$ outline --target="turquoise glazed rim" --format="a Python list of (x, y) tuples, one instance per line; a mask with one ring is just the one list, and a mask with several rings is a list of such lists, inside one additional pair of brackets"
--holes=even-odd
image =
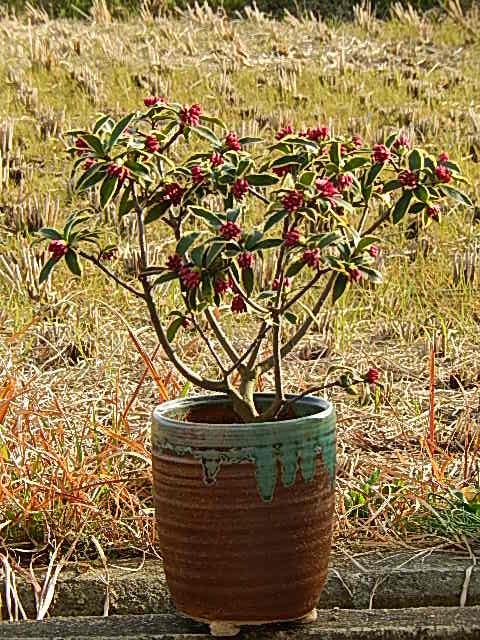
[[(317, 453), (321, 452), (323, 465), (328, 472), (332, 491), (334, 487), (336, 455), (335, 414), (333, 406), (326, 400), (312, 396), (305, 396), (291, 405), (296, 417), (284, 420), (244, 424), (214, 424), (183, 421), (184, 416), (191, 410), (197, 410), (203, 405), (231, 406), (231, 402), (227, 395), (211, 395), (169, 401), (158, 406), (153, 412), (152, 435), (152, 447), (154, 456), (170, 453), (182, 457), (188, 455), (201, 462), (204, 482), (208, 484), (214, 483), (222, 463), (231, 464), (249, 462), (254, 462), (258, 492), (264, 501), (271, 501), (278, 478), (278, 460), (281, 465), (281, 479), (284, 486), (294, 485), (299, 468), (304, 482), (310, 482), (313, 478), (317, 461)], [(255, 394), (255, 401), (260, 409), (267, 406), (274, 398), (273, 394)], [(295, 399), (294, 395), (286, 399)]]

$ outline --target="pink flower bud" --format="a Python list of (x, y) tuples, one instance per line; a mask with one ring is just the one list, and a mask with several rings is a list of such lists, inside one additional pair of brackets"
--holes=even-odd
[(181, 202), (184, 194), (184, 189), (177, 183), (173, 183), (166, 185), (161, 193), (161, 197), (163, 201), (170, 201), (174, 206), (178, 206)]
[(348, 188), (352, 184), (353, 180), (353, 178), (352, 174), (348, 173), (344, 174), (342, 174), (337, 177), (336, 183), (339, 190), (341, 192)]
[(447, 162), (448, 162), (449, 158), (448, 154), (446, 152), (442, 152), (439, 157), (438, 162), (439, 160), (439, 163), (443, 164)]
[(297, 245), (300, 239), (300, 233), (297, 228), (293, 228), (285, 233), (284, 238), (284, 243), (285, 247), (293, 247)]
[(232, 240), (236, 240), (241, 234), (241, 230), (238, 225), (231, 221), (228, 221), (222, 225), (219, 230), (219, 235), (227, 241)]
[(224, 162), (223, 156), (219, 153), (215, 152), (213, 152), (210, 157), (210, 163), (212, 167), (216, 167), (221, 166)]
[(181, 256), (176, 253), (170, 256), (169, 256), (166, 262), (166, 266), (169, 270), (173, 271), (178, 272), (182, 266), (183, 262)]
[(144, 100), (144, 105), (147, 107), (151, 107), (156, 105), (156, 104), (165, 102), (165, 101), (162, 97), (158, 96), (155, 96), (151, 95), (153, 96), (147, 96)]
[(287, 125), (279, 130), (275, 135), (276, 140), (281, 140), (288, 135), (293, 135), (294, 131), (291, 125)]
[(180, 119), (183, 125), (193, 127), (198, 126), (200, 122), (199, 117), (201, 112), (201, 108), (197, 103), (188, 108), (185, 104), (180, 111)]
[(375, 368), (369, 368), (369, 369), (366, 375), (366, 379), (369, 384), (374, 385), (378, 382), (380, 376), (379, 371)]
[(392, 147), (398, 152), (403, 152), (410, 149), (410, 142), (406, 136), (404, 135), (406, 134), (402, 134), (394, 140)]
[(435, 168), (435, 172), (436, 176), (439, 181), (439, 182), (446, 183), (450, 182), (451, 178), (451, 174), (450, 170), (446, 167), (442, 165), (440, 165)]
[(302, 260), (310, 267), (314, 268), (318, 266), (319, 260), (320, 251), (318, 247), (312, 250), (310, 249), (305, 250), (302, 256)]
[(253, 264), (254, 260), (254, 259), (253, 255), (246, 251), (245, 250), (238, 258), (238, 266), (242, 269), (251, 268)]
[(234, 132), (230, 132), (226, 135), (225, 139), (225, 143), (228, 148), (232, 150), (237, 152), (241, 150), (241, 143), (240, 145), (239, 139), (236, 133)]
[(390, 150), (383, 144), (374, 144), (371, 159), (373, 163), (383, 164), (390, 160), (391, 156)]
[(406, 187), (415, 188), (417, 185), (417, 174), (410, 170), (406, 170), (399, 174), (398, 178), (402, 185), (402, 186)]
[(303, 199), (302, 193), (295, 189), (285, 194), (281, 201), (285, 209), (291, 213), (293, 213), (301, 207)]
[(202, 169), (200, 166), (196, 165), (191, 168), (191, 173), (192, 181), (196, 184), (198, 185), (203, 183), (204, 182), (204, 178), (203, 174)]
[(48, 251), (53, 254), (53, 257), (60, 258), (68, 252), (68, 247), (63, 240), (53, 240), (49, 243), (48, 247)]
[(248, 191), (249, 187), (247, 180), (243, 179), (237, 179), (233, 185), (232, 190), (234, 197), (238, 200), (242, 200)]
[(361, 146), (361, 139), (359, 135), (360, 134), (354, 134), (352, 138), (352, 142), (355, 149), (359, 149)]
[(376, 259), (379, 253), (379, 247), (373, 244), (369, 247), (369, 253), (372, 258)]
[(361, 274), (360, 270), (356, 267), (355, 267), (349, 270), (349, 276), (350, 282), (354, 283), (359, 282), (361, 278)]
[(156, 137), (152, 135), (147, 135), (145, 141), (145, 147), (150, 153), (154, 153), (158, 151), (160, 147), (159, 143)]
[(232, 312), (237, 313), (243, 313), (247, 311), (247, 309), (246, 304), (244, 300), (240, 295), (236, 295), (233, 299), (231, 304), (231, 308)]
[(199, 273), (183, 265), (179, 270), (180, 277), (183, 284), (187, 289), (191, 290), (196, 288), (200, 283), (201, 279)]

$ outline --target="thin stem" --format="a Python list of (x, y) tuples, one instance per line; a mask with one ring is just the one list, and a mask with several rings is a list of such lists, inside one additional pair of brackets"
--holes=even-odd
[(368, 215), (368, 203), (367, 203), (364, 208), (363, 210), (361, 219), (359, 223), (358, 229), (357, 229), (359, 234), (363, 233), (362, 232), (363, 227), (365, 223), (367, 215)]
[[(319, 312), (323, 305), (334, 283), (337, 276), (337, 272), (333, 272), (325, 286), (323, 291), (312, 310), (312, 314), (307, 317), (302, 325), (295, 335), (280, 349), (280, 357), (283, 358), (297, 345), (304, 336), (314, 321), (315, 317)], [(273, 354), (257, 365), (258, 372), (263, 373), (271, 369), (274, 365), (274, 359)]]
[(137, 297), (145, 299), (144, 294), (129, 285), (119, 278), (112, 272), (108, 269), (95, 257), (82, 251), (78, 251), (78, 254), (83, 258), (93, 263), (94, 264), (109, 277), (115, 281), (119, 285)]
[(204, 311), (206, 317), (219, 342), (233, 363), (240, 359), (240, 355), (238, 353), (230, 343), (227, 337), (220, 326), (217, 322), (210, 308), (208, 306)]
[(249, 348), (238, 358), (227, 371), (226, 374), (228, 376), (236, 369), (237, 369), (248, 356), (252, 352), (253, 359), (253, 363), (251, 363), (252, 357), (249, 361), (244, 367), (248, 370), (252, 369), (258, 353), (258, 349), (260, 345), (263, 338), (271, 327), (265, 322), (264, 322), (260, 331), (255, 340), (251, 344)]
[(269, 201), (266, 197), (259, 193), (255, 190), (253, 188), (249, 187), (248, 192), (250, 193), (259, 199), (264, 203), (267, 204), (271, 204), (270, 199)]
[(256, 338), (252, 344), (249, 350), (253, 351), (246, 365), (247, 369), (251, 370), (254, 368), (255, 364), (263, 339), (272, 326), (265, 321), (263, 321)]
[(384, 222), (389, 218), (390, 214), (390, 209), (386, 209), (388, 210), (370, 226), (364, 233), (364, 235), (368, 235), (370, 234)]
[(305, 295), (308, 290), (319, 280), (321, 276), (328, 272), (331, 269), (325, 269), (319, 270), (317, 272), (305, 286), (296, 294), (284, 304), (280, 310), (281, 315), (286, 311), (292, 306), (301, 298)]
[[(143, 210), (140, 204), (136, 193), (135, 184), (132, 184), (132, 193), (134, 198), (136, 214), (137, 214), (138, 238), (140, 250), (141, 266), (142, 273), (147, 267), (147, 257), (145, 235), (143, 221)], [(142, 276), (142, 278), (147, 278), (147, 276)]]
[(225, 379), (227, 371), (226, 370), (223, 364), (217, 354), (210, 341), (203, 331), (201, 327), (197, 321), (196, 321), (194, 316), (192, 314), (191, 319), (196, 329), (201, 337), (204, 341), (212, 355), (219, 368), (222, 372)]
[(283, 402), (284, 398), (283, 390), (282, 377), (281, 347), (280, 343), (281, 329), (281, 317), (277, 311), (273, 313), (272, 343), (273, 351), (274, 371), (275, 393), (275, 400)]

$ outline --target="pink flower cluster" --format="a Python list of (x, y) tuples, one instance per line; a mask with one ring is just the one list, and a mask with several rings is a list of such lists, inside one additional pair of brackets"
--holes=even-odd
[(151, 107), (157, 105), (155, 104), (163, 103), (165, 102), (164, 98), (160, 96), (156, 96), (152, 95), (144, 98), (144, 105), (147, 107)]
[(285, 137), (294, 133), (294, 130), (291, 125), (287, 125), (282, 128), (274, 135), (277, 140), (281, 140)]
[(244, 300), (240, 295), (236, 295), (232, 300), (231, 307), (232, 312), (237, 313), (243, 313), (247, 311), (247, 309), (246, 304)]
[(238, 200), (242, 200), (248, 191), (249, 187), (247, 180), (243, 179), (237, 179), (233, 185), (232, 190), (234, 197)]
[(369, 254), (372, 258), (376, 259), (379, 253), (379, 247), (373, 244), (369, 247)]
[(231, 221), (228, 221), (222, 225), (219, 230), (219, 235), (226, 240), (236, 240), (241, 234), (241, 230), (238, 225)]
[(284, 236), (284, 245), (288, 248), (293, 247), (297, 245), (300, 239), (300, 232), (295, 228), (292, 229), (287, 231)]
[[(283, 288), (286, 289), (290, 288), (291, 284), (291, 280), (289, 277), (285, 277), (283, 281)], [(275, 278), (273, 281), (272, 286), (272, 290), (278, 290), (280, 286), (280, 282), (279, 278)]]
[(184, 190), (178, 183), (173, 183), (166, 185), (161, 193), (162, 201), (170, 201), (174, 206), (178, 206), (181, 202), (183, 196)]
[(318, 247), (313, 249), (307, 249), (303, 252), (302, 259), (309, 267), (314, 268), (318, 266), (319, 262), (320, 251)]
[(75, 142), (75, 148), (77, 149), (76, 154), (77, 156), (81, 157), (89, 147), (88, 146), (86, 142), (82, 139), (81, 138), (77, 138)]
[(160, 147), (159, 143), (156, 137), (152, 135), (147, 135), (145, 141), (145, 147), (150, 153), (154, 153), (158, 151)]
[(84, 168), (87, 170), (96, 164), (96, 160), (93, 158), (87, 158), (84, 163)]
[(392, 146), (394, 150), (398, 152), (401, 150), (409, 150), (411, 145), (409, 139), (404, 135), (406, 134), (401, 134), (400, 136), (395, 139)]
[(210, 163), (212, 167), (216, 167), (221, 166), (224, 162), (223, 156), (219, 153), (217, 152), (213, 152), (210, 157)]
[(361, 278), (361, 274), (360, 270), (356, 267), (349, 269), (349, 278), (351, 282), (359, 282)]
[(204, 178), (203, 174), (202, 169), (200, 166), (196, 165), (191, 168), (191, 173), (192, 181), (196, 184), (198, 185), (203, 183), (204, 182)]
[(377, 369), (372, 367), (368, 370), (366, 375), (366, 379), (368, 383), (374, 385), (378, 382), (379, 378), (380, 375), (378, 370)]
[(320, 140), (325, 140), (330, 136), (330, 131), (328, 127), (323, 126), (321, 127), (309, 128), (305, 131), (299, 132), (299, 136), (304, 137), (310, 140), (317, 142)]
[(68, 247), (63, 240), (53, 240), (49, 243), (48, 247), (48, 251), (52, 254), (54, 258), (60, 258), (68, 252)]
[(166, 266), (169, 270), (177, 272), (179, 271), (183, 264), (182, 257), (178, 254), (176, 253), (170, 256), (169, 256), (166, 262)]
[(303, 201), (303, 194), (295, 189), (285, 194), (281, 201), (283, 206), (288, 212), (293, 213), (298, 210), (301, 206)]
[(277, 176), (282, 177), (288, 173), (290, 173), (292, 169), (290, 165), (284, 165), (286, 166), (276, 167), (272, 168), (272, 172), (277, 175)]
[(225, 139), (225, 143), (228, 148), (232, 150), (237, 152), (241, 150), (241, 143), (240, 145), (239, 139), (236, 133), (234, 132), (230, 132), (226, 135)]
[(374, 144), (371, 159), (373, 163), (383, 164), (390, 160), (391, 156), (390, 150), (383, 144)]
[(128, 168), (119, 165), (115, 163), (110, 163), (107, 168), (107, 173), (110, 177), (114, 176), (118, 178), (119, 185), (124, 183), (125, 179), (129, 177), (129, 172)]
[(317, 178), (315, 181), (315, 190), (319, 193), (321, 197), (327, 199), (333, 208), (335, 208), (337, 203), (332, 199), (336, 196), (339, 196), (339, 193), (329, 178)]
[(448, 168), (443, 165), (440, 165), (435, 168), (435, 173), (438, 180), (443, 183), (446, 183), (450, 182), (451, 178), (451, 172)]
[(340, 192), (342, 192), (352, 185), (353, 181), (353, 176), (349, 173), (345, 173), (347, 174), (342, 174), (337, 176), (336, 184)]
[(201, 112), (201, 108), (199, 104), (195, 104), (188, 108), (185, 104), (180, 111), (180, 119), (184, 126), (194, 127), (199, 125), (200, 121), (199, 117)]
[(201, 279), (199, 273), (186, 266), (181, 266), (178, 271), (181, 280), (183, 284), (186, 288), (190, 290), (196, 288), (200, 283)]
[(244, 251), (238, 258), (238, 266), (242, 269), (251, 268), (253, 264), (254, 260), (254, 258), (252, 254), (246, 251)]
[(408, 169), (399, 174), (398, 178), (402, 185), (402, 186), (406, 187), (415, 188), (417, 185), (417, 174), (414, 172)]

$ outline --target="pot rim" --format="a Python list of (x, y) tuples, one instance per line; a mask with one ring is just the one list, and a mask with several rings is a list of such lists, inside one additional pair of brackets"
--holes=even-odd
[[(291, 423), (300, 419), (313, 420), (325, 420), (335, 414), (334, 407), (328, 400), (311, 395), (305, 395), (295, 403), (304, 407), (318, 408), (318, 411), (278, 421), (266, 421), (262, 422), (213, 424), (206, 422), (192, 422), (175, 419), (167, 416), (171, 412), (191, 409), (194, 405), (209, 404), (220, 404), (226, 401), (231, 402), (230, 396), (223, 394), (207, 394), (185, 398), (179, 398), (167, 401), (156, 406), (152, 415), (154, 423), (160, 420), (164, 427), (171, 427), (188, 430), (208, 427), (210, 432), (224, 432), (226, 428), (233, 431), (239, 429), (245, 434), (246, 430), (256, 429), (260, 426), (266, 429), (273, 428), (277, 431), (291, 428)], [(263, 392), (254, 394), (255, 400), (271, 400), (275, 397), (274, 393)], [(285, 398), (289, 400), (297, 397), (297, 394), (286, 394)]]

